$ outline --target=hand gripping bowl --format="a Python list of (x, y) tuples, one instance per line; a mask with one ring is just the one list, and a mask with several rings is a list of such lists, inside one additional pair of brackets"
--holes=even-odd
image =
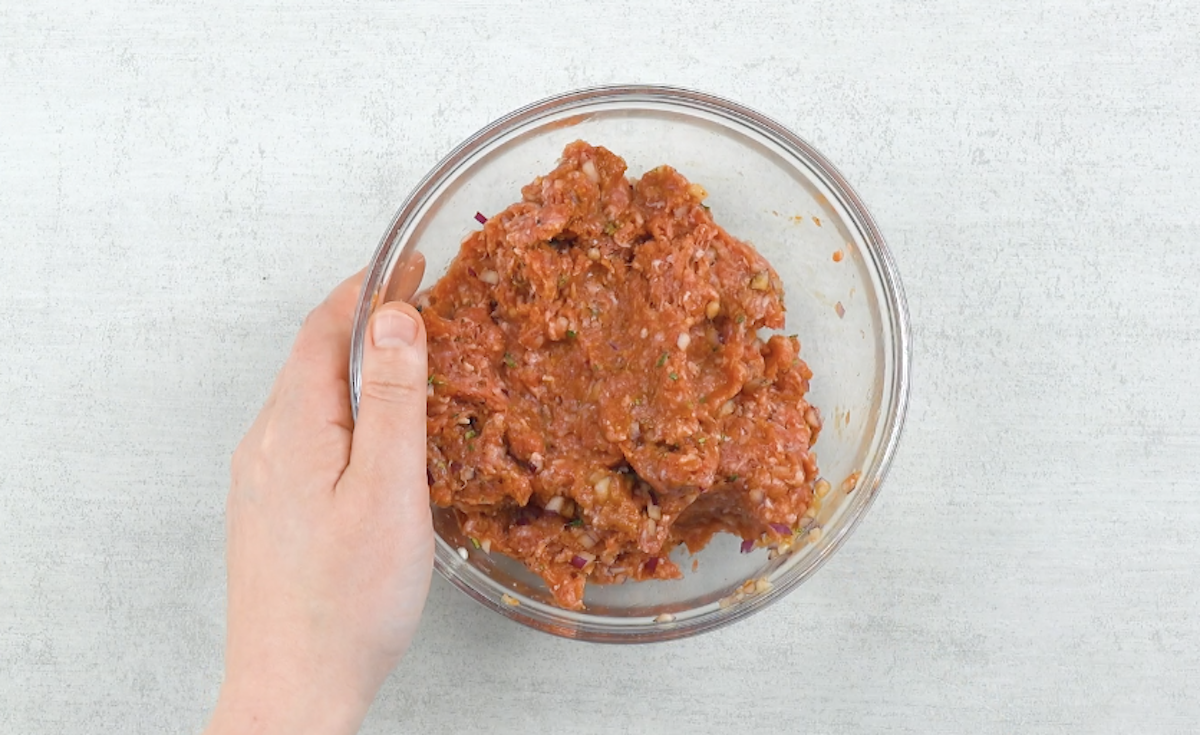
[(778, 123), (739, 105), (706, 94), (658, 86), (610, 86), (572, 92), (532, 104), (495, 121), (458, 146), (425, 177), (399, 209), (370, 263), (355, 319), (350, 368), (352, 403), (356, 414), (361, 388), (361, 359), (367, 323), (376, 304), (411, 297), (443, 274), (467, 234), (477, 227), (476, 212), (492, 215), (519, 199), (522, 186), (553, 169), (565, 145), (579, 139), (608, 148), (627, 161), (631, 178), (666, 163), (706, 189), (713, 215), (733, 236), (751, 243), (773, 264), (784, 284), (789, 332), (800, 335), (802, 356), (814, 373), (808, 400), (823, 411), (824, 427), (815, 446), (822, 475), (830, 484), (811, 530), (782, 555), (759, 549), (743, 555), (738, 537), (720, 533), (697, 557), (696, 571), (684, 547), (671, 554), (685, 574), (682, 580), (588, 586), (583, 612), (557, 608), (541, 580), (517, 561), (476, 548), (462, 535), (453, 511), (434, 507), (437, 569), (456, 586), (492, 610), (531, 627), (560, 636), (600, 642), (648, 642), (686, 637), (740, 620), (782, 598), (810, 576), (842, 545), (875, 499), (897, 444), (907, 403), (910, 352), (907, 310), (898, 274), (874, 221), (844, 179), (817, 151)]

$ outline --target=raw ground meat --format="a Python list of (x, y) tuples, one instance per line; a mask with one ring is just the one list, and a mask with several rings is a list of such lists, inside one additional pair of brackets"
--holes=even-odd
[(811, 376), (795, 337), (758, 337), (758, 332), (784, 328), (783, 292), (777, 273), (756, 251), (715, 224), (704, 202), (705, 191), (665, 165), (630, 182), (622, 159), (605, 149), (578, 142), (566, 147), (559, 167), (523, 188), (521, 201), (491, 218), (465, 241), (447, 273), (420, 301), (429, 339), (428, 462), (432, 502), (456, 509), (463, 531), (493, 551), (518, 559), (544, 579), (559, 606), (581, 609), (585, 582), (608, 583), (682, 576), (667, 554), (680, 543), (695, 553), (720, 530), (763, 543), (791, 537), (812, 502), (817, 466), (810, 448), (821, 428), (820, 414), (805, 401)]

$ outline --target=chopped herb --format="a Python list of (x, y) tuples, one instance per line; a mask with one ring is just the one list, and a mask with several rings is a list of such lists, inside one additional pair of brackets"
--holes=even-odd
[(736, 319), (737, 323), (741, 324), (745, 322), (746, 318), (747, 317), (743, 314), (739, 314)]
[(572, 339), (576, 338), (577, 334), (574, 330), (567, 330), (566, 332), (566, 336), (568, 339)]
[(429, 375), (427, 381), (428, 385), (434, 385), (435, 383), (435, 378), (433, 374)]
[(669, 356), (665, 351), (656, 362), (656, 367), (662, 367), (666, 362)]
[(503, 359), (505, 365), (511, 368), (516, 367), (516, 362), (512, 355), (506, 352)]
[(582, 527), (583, 523), (582, 518), (576, 518), (568, 523), (568, 526), (577, 528)]
[(707, 438), (703, 436), (701, 436), (697, 438), (697, 443), (700, 445), (704, 445), (706, 442)]
[(708, 395), (704, 395), (699, 398), (699, 403), (702, 404), (706, 404), (708, 400)]
[(467, 450), (467, 451), (472, 452), (474, 451), (475, 447), (474, 443), (472, 442), (468, 442), (466, 446)]
[(475, 438), (478, 436), (478, 432), (474, 429), (468, 429), (465, 434), (465, 439), (470, 440)]
[(614, 234), (619, 230), (619, 226), (617, 222), (613, 221), (608, 221), (604, 227), (604, 233), (610, 236)]
[(479, 549), (481, 548), (481, 544), (477, 538), (473, 537), (469, 537), (470, 541), (474, 547), (474, 548)]
[(733, 483), (731, 482), (735, 482), (741, 477), (737, 474), (731, 474), (733, 475), (728, 476), (727, 481)]
[(669, 377), (672, 381), (676, 381), (679, 379), (679, 375), (674, 372), (669, 373)]
[(565, 286), (568, 282), (568, 278), (565, 274), (561, 274), (558, 276), (557, 283), (558, 287), (561, 288)]
[(701, 205), (702, 207), (706, 212), (711, 210), (711, 209), (708, 205), (702, 204)]

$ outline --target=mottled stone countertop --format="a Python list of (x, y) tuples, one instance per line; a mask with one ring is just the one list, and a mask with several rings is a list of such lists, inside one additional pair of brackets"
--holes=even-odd
[(8, 2), (0, 13), (0, 733), (198, 733), (219, 683), (224, 622), (223, 509), (229, 454), (260, 404), (303, 316), (339, 279), (363, 266), (400, 199), (435, 162), (470, 132), (511, 108), (563, 89), (616, 81), (668, 82), (730, 96), (785, 122), (834, 160), (867, 202), (889, 240), (910, 298), (915, 348), (911, 413), (895, 465), (878, 502), (854, 537), (810, 583), (765, 612), (723, 631), (672, 644), (618, 649), (559, 640), (507, 623), (437, 579), (416, 645), (382, 692), (364, 732), (747, 733), (1194, 733), (1200, 725), (1200, 18), (1187, 0), (993, 5), (966, 0), (850, 0), (835, 3), (563, 2), (125, 2)]

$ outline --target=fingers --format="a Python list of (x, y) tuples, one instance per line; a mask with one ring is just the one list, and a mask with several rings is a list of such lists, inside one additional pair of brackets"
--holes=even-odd
[(286, 425), (302, 430), (332, 426), (350, 432), (353, 427), (349, 397), (348, 376), (349, 353), (354, 314), (363, 276), (361, 271), (339, 285), (306, 319), (297, 336), (290, 356), (278, 380), (272, 396), (268, 401), (278, 404), (277, 412)]
[(400, 494), (426, 508), (428, 504), (426, 473), (426, 412), (427, 376), (426, 337), (422, 318), (412, 306), (398, 301), (381, 305), (372, 318), (364, 346), (361, 395), (348, 472), (366, 482), (360, 483), (391, 495)]
[(424, 276), (426, 261), (424, 255), (419, 252), (414, 251), (409, 253), (405, 261), (397, 266), (390, 279), (384, 302), (399, 301), (411, 301), (417, 290)]

